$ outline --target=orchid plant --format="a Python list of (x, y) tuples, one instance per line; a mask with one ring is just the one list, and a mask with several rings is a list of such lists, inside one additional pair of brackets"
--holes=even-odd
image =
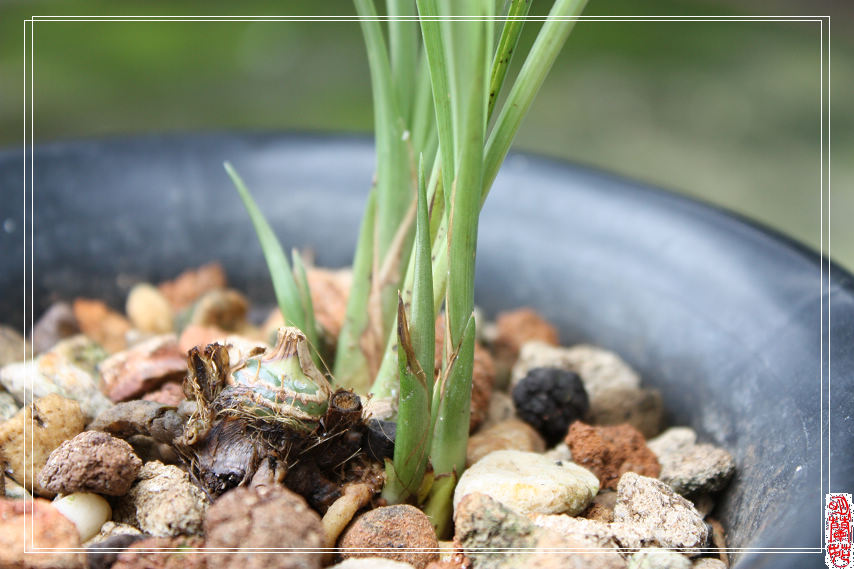
[[(372, 82), (376, 145), (376, 173), (362, 220), (352, 267), (353, 277), (344, 326), (337, 341), (332, 373), (334, 385), (396, 402), (397, 428), (393, 460), (387, 461), (383, 495), (390, 503), (413, 502), (423, 507), (440, 536), (446, 532), (451, 518), (451, 500), (457, 479), (465, 467), (475, 339), (474, 277), (479, 213), (522, 120), (587, 1), (583, 0), (555, 0), (514, 80), (506, 86), (508, 68), (529, 13), (530, 0), (510, 0), (505, 13), (498, 14), (495, 0), (386, 0), (387, 16), (379, 16), (373, 0), (354, 0), (366, 46)], [(278, 305), (287, 324), (299, 328), (316, 347), (318, 335), (304, 263), (295, 250), (290, 261), (236, 171), (228, 163), (225, 168), (233, 180), (255, 226), (271, 274)], [(445, 312), (441, 364), (436, 372), (435, 323), (443, 307)]]

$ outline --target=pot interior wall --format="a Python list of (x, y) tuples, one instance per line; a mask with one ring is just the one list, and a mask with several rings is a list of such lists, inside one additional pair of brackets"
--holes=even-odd
[[(478, 260), (478, 303), (489, 313), (524, 305), (534, 306), (560, 327), (562, 343), (591, 342), (616, 351), (640, 371), (645, 383), (662, 390), (671, 424), (694, 426), (703, 439), (726, 447), (735, 457), (739, 472), (719, 501), (715, 515), (728, 529), (728, 546), (753, 551), (733, 554), (737, 567), (801, 567), (804, 554), (770, 556), (759, 549), (797, 548), (820, 560), (823, 491), (850, 489), (853, 478), (851, 455), (830, 453), (822, 443), (824, 428), (835, 433), (833, 449), (849, 449), (854, 438), (843, 400), (828, 408), (821, 391), (829, 378), (837, 389), (849, 389), (854, 381), (854, 331), (854, 287), (848, 274), (822, 264), (819, 256), (730, 215), (674, 195), (577, 167), (524, 156), (511, 156), (498, 178), (481, 220)], [(348, 263), (373, 170), (373, 147), (368, 140), (311, 136), (248, 135), (159, 137), (54, 144), (35, 149), (32, 193), (21, 192), (26, 156), (22, 151), (0, 155), (0, 186), (9, 211), (0, 276), (4, 324), (27, 325), (30, 284), (37, 314), (56, 298), (100, 297), (119, 307), (133, 282), (170, 278), (184, 268), (217, 259), (226, 266), (230, 282), (254, 299), (270, 301), (272, 293), (264, 262), (247, 216), (221, 165), (229, 159), (243, 176), (286, 247), (311, 247), (320, 265), (339, 266)], [(32, 262), (31, 279), (24, 288), (25, 253)], [(828, 328), (822, 316), (831, 304), (835, 315)], [(32, 259), (23, 238), (33, 228)], [(827, 360), (833, 361), (833, 376), (828, 377)]]

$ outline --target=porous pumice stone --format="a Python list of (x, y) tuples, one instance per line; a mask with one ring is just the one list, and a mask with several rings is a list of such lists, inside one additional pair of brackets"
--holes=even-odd
[(437, 538), (429, 519), (421, 510), (409, 505), (395, 505), (373, 509), (356, 518), (340, 539), (339, 544), (341, 558), (380, 557), (411, 564), (417, 569), (423, 569), (432, 561), (439, 559)]
[(493, 498), (520, 514), (563, 514), (576, 515), (585, 509), (599, 490), (599, 481), (592, 472), (571, 462), (556, 462), (538, 453), (509, 450), (499, 450), (489, 454), (474, 464), (463, 473), (456, 488), (453, 501), (455, 510), (464, 496), (473, 493), (481, 493)]
[(98, 534), (103, 524), (110, 519), (112, 513), (110, 505), (102, 496), (91, 493), (79, 492), (56, 498), (52, 503), (54, 508), (75, 524), (80, 536), (81, 542), (88, 540)]
[(709, 529), (702, 517), (688, 500), (677, 494), (668, 486), (659, 480), (639, 475), (633, 472), (627, 472), (621, 477), (617, 487), (617, 500), (614, 510), (614, 522), (612, 526), (617, 540), (624, 548), (637, 549), (643, 547), (656, 546), (681, 550), (692, 557), (703, 553), (697, 549), (706, 546), (709, 536)]
[(369, 557), (365, 558), (350, 558), (329, 567), (326, 569), (413, 569), (414, 566), (409, 563), (378, 557)]
[[(210, 507), (205, 522), (205, 546), (212, 549), (219, 548), (224, 552), (205, 555), (208, 569), (320, 569), (324, 561), (324, 554), (316, 550), (324, 547), (325, 537), (320, 516), (310, 508), (304, 498), (281, 486), (275, 485), (255, 488), (237, 487), (220, 496)], [(274, 550), (283, 548), (293, 549), (286, 554)]]
[(692, 562), (686, 557), (676, 552), (654, 547), (646, 548), (630, 556), (628, 560), (628, 569), (692, 569)]
[[(80, 540), (78, 532), (74, 524), (53, 507), (49, 501), (37, 498), (33, 500), (16, 500), (0, 498), (0, 567), (7, 569), (83, 569), (85, 561), (84, 553), (73, 550), (80, 547)], [(48, 552), (36, 553), (26, 546), (30, 544), (37, 548), (52, 548)]]
[(0, 453), (6, 460), (6, 473), (27, 489), (40, 495), (52, 498), (55, 494), (44, 488), (38, 482), (38, 474), (46, 462), (51, 452), (66, 440), (72, 438), (83, 430), (85, 423), (85, 418), (78, 403), (55, 394), (51, 394), (36, 401), (33, 405), (23, 408), (12, 418), (0, 424)]
[(78, 492), (92, 492), (100, 494), (116, 496), (124, 495), (133, 483), (142, 466), (142, 462), (134, 453), (130, 444), (103, 432), (95, 431), (86, 431), (63, 443), (51, 453), (39, 476), (39, 481), (42, 486), (52, 492), (67, 494)]
[(162, 537), (201, 533), (204, 518), (208, 505), (207, 497), (189, 478), (188, 473), (173, 465), (166, 465), (157, 461), (151, 461), (144, 464), (128, 494), (116, 502), (115, 521), (128, 523), (153, 536)]
[[(108, 565), (96, 566), (90, 565), (88, 569), (209, 569), (213, 567), (210, 560), (216, 556), (201, 549), (206, 545), (201, 536), (178, 536), (174, 537), (151, 537), (135, 540), (116, 556), (115, 562)], [(101, 560), (109, 562), (109, 557), (103, 556)], [(87, 559), (91, 562), (94, 556), (89, 555)], [(270, 569), (279, 569), (271, 566)]]
[(656, 454), (661, 465), (660, 479), (681, 495), (694, 497), (703, 493), (711, 493), (721, 490), (733, 475), (735, 468), (734, 458), (725, 450), (710, 444), (696, 444), (696, 431), (687, 427), (675, 427), (669, 429), (648, 443), (651, 450)]

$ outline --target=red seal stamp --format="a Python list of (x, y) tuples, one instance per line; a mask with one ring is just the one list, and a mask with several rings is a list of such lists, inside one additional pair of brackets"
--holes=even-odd
[(852, 558), (852, 498), (850, 493), (835, 493), (826, 495), (825, 506), (825, 543), (826, 547), (825, 564), (832, 569), (843, 569), (854, 568), (854, 558)]

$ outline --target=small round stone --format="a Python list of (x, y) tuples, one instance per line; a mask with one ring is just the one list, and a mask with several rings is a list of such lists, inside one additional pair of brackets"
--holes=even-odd
[(657, 477), (661, 469), (656, 456), (646, 445), (643, 435), (636, 429), (628, 424), (612, 426), (591, 426), (578, 421), (571, 425), (566, 440), (575, 462), (589, 469), (598, 476), (601, 488), (615, 489), (622, 474), (626, 472), (635, 472), (644, 476)]
[(455, 511), (466, 494), (483, 493), (521, 514), (563, 514), (576, 515), (584, 510), (599, 490), (599, 484), (595, 474), (572, 462), (555, 462), (541, 454), (510, 450), (499, 450), (491, 453), (473, 465), (462, 474), (454, 494), (454, 505)]
[[(419, 509), (409, 505), (396, 505), (374, 509), (358, 517), (347, 530), (339, 541), (339, 547), (343, 550), (341, 554), (343, 558), (373, 557), (381, 557), (410, 564), (417, 569), (423, 569), (431, 562), (439, 559), (437, 538), (428, 517)], [(347, 551), (349, 549), (359, 549), (358, 553)], [(402, 550), (393, 552), (387, 550)]]
[(516, 450), (541, 453), (545, 451), (545, 443), (537, 431), (527, 423), (518, 419), (512, 418), (481, 429), (470, 437), (468, 441), (466, 463), (470, 466), (493, 451), (500, 450)]
[(633, 554), (628, 560), (628, 569), (692, 569), (692, 564), (690, 560), (682, 554), (672, 551), (655, 547), (650, 547)]
[(54, 500), (53, 505), (56, 509), (75, 524), (80, 535), (80, 540), (85, 541), (97, 535), (105, 522), (110, 519), (112, 513), (109, 503), (101, 496), (91, 493), (77, 492)]
[(325, 536), (319, 515), (311, 509), (302, 497), (280, 486), (268, 486), (255, 488), (238, 487), (222, 495), (209, 509), (205, 521), (206, 547), (234, 549), (228, 553), (206, 555), (208, 569), (320, 569), (324, 556), (315, 551), (297, 549), (288, 553), (256, 551), (258, 550), (288, 548), (320, 548), (324, 546)]
[(55, 493), (68, 494), (79, 492), (91, 492), (113, 496), (125, 495), (133, 483), (142, 465), (142, 461), (135, 455), (131, 446), (126, 442), (101, 431), (86, 431), (65, 442), (51, 453), (39, 476), (39, 481), (43, 487)]
[(0, 455), (6, 459), (6, 473), (28, 490), (40, 495), (52, 498), (56, 494), (39, 485), (38, 474), (45, 464), (51, 452), (67, 440), (81, 432), (85, 425), (85, 417), (78, 402), (54, 394), (50, 394), (21, 409), (14, 417), (0, 424)]
[(129, 292), (126, 302), (126, 312), (133, 325), (138, 329), (148, 333), (163, 334), (173, 331), (173, 321), (174, 317), (172, 308), (166, 297), (155, 287), (148, 283), (138, 283)]
[(189, 478), (188, 473), (173, 465), (166, 465), (157, 461), (151, 461), (144, 464), (137, 476), (137, 480), (126, 495), (116, 503), (115, 520), (139, 527), (142, 531), (156, 537), (166, 537), (201, 533), (204, 517), (208, 504), (206, 496)]
[(527, 375), (515, 385), (512, 392), (513, 400), (518, 416), (537, 430), (543, 437), (550, 447), (565, 438), (570, 425), (575, 421), (584, 418), (589, 409), (589, 401), (582, 379), (574, 372), (558, 368), (541, 367), (529, 370)]

